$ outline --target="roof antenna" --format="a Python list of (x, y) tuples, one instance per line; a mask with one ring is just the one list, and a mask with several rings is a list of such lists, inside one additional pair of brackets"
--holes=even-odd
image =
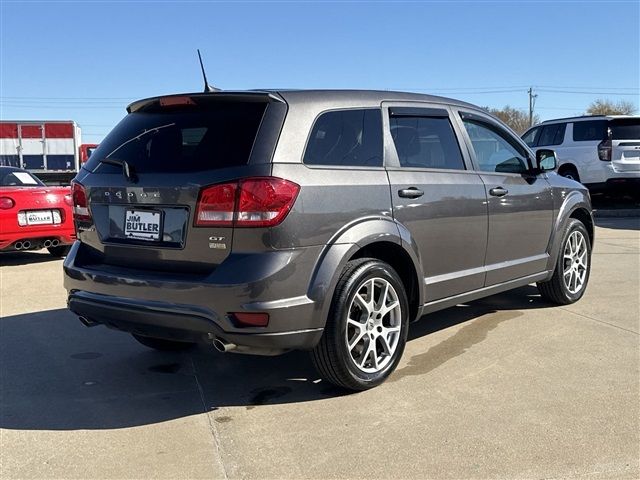
[(204, 81), (204, 92), (215, 92), (220, 91), (220, 89), (212, 86), (208, 83), (203, 63), (200, 51), (201, 50), (197, 49), (198, 56), (202, 73)]

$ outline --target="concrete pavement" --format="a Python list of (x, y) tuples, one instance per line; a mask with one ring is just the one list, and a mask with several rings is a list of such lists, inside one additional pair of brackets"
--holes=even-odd
[(590, 285), (583, 300), (566, 308), (545, 304), (531, 286), (430, 315), (411, 327), (409, 343), (400, 366), (387, 383), (371, 391), (348, 395), (320, 381), (303, 351), (272, 358), (225, 355), (201, 348), (185, 354), (151, 352), (124, 334), (101, 327), (86, 329), (65, 308), (65, 294), (61, 282), (61, 262), (39, 252), (1, 257), (0, 314), (0, 478), (7, 478), (622, 478), (640, 478), (640, 293), (640, 219), (599, 219)]

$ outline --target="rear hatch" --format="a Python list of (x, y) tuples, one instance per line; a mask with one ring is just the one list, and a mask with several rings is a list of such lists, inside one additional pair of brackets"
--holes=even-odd
[[(155, 98), (134, 103), (129, 108), (130, 113), (120, 122), (93, 153), (77, 178), (78, 185), (74, 186), (74, 202), (85, 197), (88, 202), (88, 211), (76, 217), (80, 239), (85, 245), (85, 262), (129, 268), (207, 274), (230, 254), (234, 228), (224, 222), (225, 211), (209, 213), (221, 221), (212, 226), (196, 219), (199, 201), (205, 187), (252, 176), (269, 176), (271, 155), (286, 111), (285, 103), (270, 94), (257, 92), (241, 94), (214, 93), (185, 95)], [(230, 195), (233, 202), (234, 191), (224, 189), (215, 193), (219, 196)]]
[(621, 172), (635, 172), (640, 171), (640, 117), (634, 118), (619, 118), (611, 120), (609, 126), (612, 148), (612, 163), (616, 171)]

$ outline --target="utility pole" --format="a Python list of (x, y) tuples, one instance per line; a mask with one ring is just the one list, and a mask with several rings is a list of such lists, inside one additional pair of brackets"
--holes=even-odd
[(533, 87), (528, 88), (529, 102), (529, 127), (533, 127), (533, 120), (535, 101), (538, 95), (537, 94), (533, 94)]

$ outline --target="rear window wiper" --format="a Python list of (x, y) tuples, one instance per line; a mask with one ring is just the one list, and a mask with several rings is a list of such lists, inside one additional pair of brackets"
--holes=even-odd
[(175, 122), (171, 123), (151, 128), (143, 131), (139, 134), (129, 139), (122, 143), (113, 150), (108, 154), (107, 154), (105, 158), (109, 157), (115, 153), (120, 149), (131, 142), (138, 140), (147, 135), (151, 133), (155, 134), (162, 129), (174, 126), (177, 124)]
[(126, 179), (134, 184), (137, 180), (134, 168), (127, 161), (123, 160), (104, 158), (99, 161), (99, 163), (107, 164), (121, 167), (123, 173)]

